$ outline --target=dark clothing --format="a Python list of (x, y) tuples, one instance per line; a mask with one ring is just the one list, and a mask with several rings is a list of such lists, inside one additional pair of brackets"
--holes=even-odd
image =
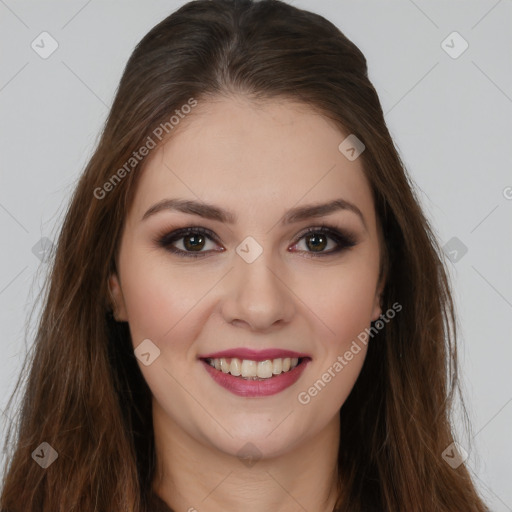
[(153, 492), (150, 496), (149, 507), (148, 512), (174, 512), (157, 494)]

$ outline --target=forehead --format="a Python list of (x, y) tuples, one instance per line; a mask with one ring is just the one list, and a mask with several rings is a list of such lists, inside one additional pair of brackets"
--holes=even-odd
[(240, 217), (285, 210), (301, 203), (311, 203), (341, 198), (354, 203), (369, 216), (373, 217), (373, 204), (370, 187), (364, 172), (361, 158), (350, 162), (337, 148), (348, 134), (341, 131), (333, 122), (306, 105), (284, 100), (258, 102), (236, 97), (199, 102), (193, 113), (184, 119), (166, 143), (155, 149), (143, 170), (139, 180), (132, 210), (136, 217), (141, 218), (145, 210), (159, 200), (174, 197), (207, 201), (231, 209)]

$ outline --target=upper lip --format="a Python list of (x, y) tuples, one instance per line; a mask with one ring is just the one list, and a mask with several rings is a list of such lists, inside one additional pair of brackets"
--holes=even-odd
[(258, 361), (281, 358), (311, 358), (308, 354), (287, 350), (277, 349), (277, 348), (261, 350), (257, 350), (245, 348), (235, 348), (198, 356), (201, 359), (237, 358)]

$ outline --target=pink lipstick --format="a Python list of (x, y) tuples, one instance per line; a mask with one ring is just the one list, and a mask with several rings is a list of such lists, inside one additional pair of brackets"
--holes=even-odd
[[(236, 348), (208, 354), (200, 355), (199, 358), (205, 369), (216, 383), (236, 395), (246, 397), (262, 397), (276, 394), (293, 385), (299, 378), (311, 360), (310, 355), (293, 351), (277, 349), (255, 350), (244, 348)], [(255, 375), (258, 367), (257, 373), (261, 378)]]

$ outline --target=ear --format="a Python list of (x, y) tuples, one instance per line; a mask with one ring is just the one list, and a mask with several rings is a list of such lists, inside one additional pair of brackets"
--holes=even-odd
[(381, 316), (382, 312), (382, 296), (384, 289), (386, 280), (384, 275), (380, 281), (377, 288), (375, 296), (371, 321), (375, 321)]
[(108, 282), (108, 286), (112, 303), (113, 311), (113, 315), (116, 321), (121, 322), (127, 322), (128, 318), (123, 294), (119, 278), (115, 272), (109, 276)]

